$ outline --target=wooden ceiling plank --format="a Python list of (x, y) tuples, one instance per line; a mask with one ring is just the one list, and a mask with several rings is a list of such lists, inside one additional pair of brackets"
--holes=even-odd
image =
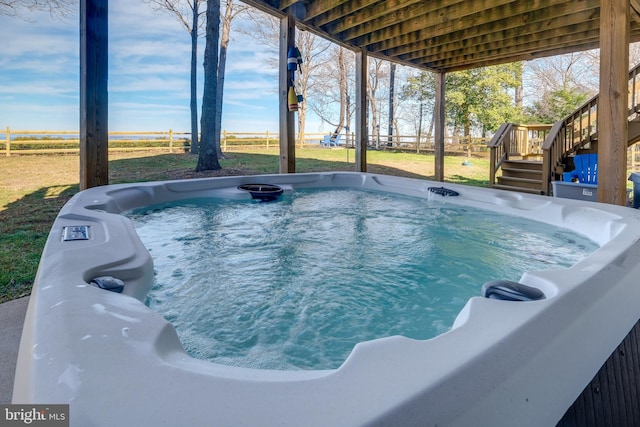
[[(554, 5), (549, 1), (544, 2), (549, 6), (538, 8), (539, 12), (531, 11), (525, 11), (517, 14), (510, 8), (514, 5), (507, 4), (490, 11), (479, 13), (475, 15), (468, 15), (445, 21), (437, 22), (432, 25), (420, 27), (418, 31), (403, 31), (395, 30), (395, 34), (387, 28), (349, 41), (355, 45), (369, 46), (373, 44), (388, 42), (396, 38), (403, 33), (415, 41), (430, 40), (456, 32), (481, 26), (485, 24), (494, 26), (494, 30), (502, 30), (497, 24), (512, 21), (511, 26), (516, 26), (534, 20), (549, 19), (553, 17), (566, 16), (582, 10), (599, 9), (599, 0), (585, 0), (580, 3), (580, 8), (576, 10), (576, 3), (568, 2)], [(522, 10), (522, 6), (518, 5), (518, 10)], [(409, 40), (404, 40), (405, 44)]]
[(305, 19), (309, 22), (313, 21), (313, 25), (320, 27), (333, 20), (340, 19), (352, 13), (369, 7), (380, 0), (315, 0), (310, 3), (307, 8), (307, 15)]
[(324, 28), (332, 28), (339, 25), (343, 25), (349, 28), (372, 19), (380, 15), (380, 9), (396, 9), (404, 7), (410, 3), (414, 3), (421, 0), (391, 0), (387, 1), (381, 0), (351, 0), (340, 7), (326, 12), (319, 16), (313, 18), (313, 25)]
[(431, 58), (434, 60), (455, 60), (458, 58), (467, 58), (476, 56), (481, 52), (485, 52), (490, 55), (495, 52), (509, 51), (516, 53), (527, 50), (536, 50), (540, 49), (544, 46), (551, 48), (560, 47), (577, 40), (590, 40), (598, 37), (599, 29), (592, 29), (576, 28), (574, 32), (561, 35), (549, 36), (548, 38), (514, 44), (505, 44), (497, 42), (491, 42), (469, 48), (444, 50), (439, 53), (425, 52), (427, 54), (407, 60), (412, 61), (418, 61), (422, 58)]
[(284, 12), (288, 8), (297, 3), (304, 4), (305, 3), (299, 0), (280, 0), (278, 8)]
[[(466, 28), (443, 35), (428, 39), (428, 47), (433, 48), (439, 45), (446, 45), (480, 37), (491, 36), (496, 38), (505, 37), (514, 37), (525, 38), (529, 36), (535, 36), (537, 33), (580, 23), (599, 19), (598, 9), (594, 8), (567, 15), (547, 14), (537, 17), (532, 15), (527, 17), (526, 24), (522, 25), (520, 19), (507, 20), (497, 23), (489, 23)], [(392, 52), (397, 55), (404, 54), (425, 48), (425, 42), (409, 42), (411, 36), (407, 35), (403, 38), (389, 39), (379, 43), (368, 46), (368, 51)], [(499, 32), (494, 31), (497, 24), (503, 29)]]
[[(585, 43), (572, 46), (532, 52), (527, 52), (509, 55), (499, 55), (478, 59), (475, 63), (471, 64), (466, 62), (446, 63), (442, 61), (426, 61), (422, 63), (410, 62), (406, 62), (396, 58), (397, 63), (407, 66), (433, 72), (452, 72), (481, 67), (491, 66), (520, 61), (527, 61), (552, 56), (564, 54), (579, 51), (583, 51), (598, 48), (599, 42), (590, 41)], [(384, 57), (373, 54), (372, 57), (383, 59), (389, 59)]]
[[(584, 51), (594, 49), (599, 46), (599, 42), (592, 41), (570, 47), (563, 47), (563, 48), (522, 53), (515, 55), (488, 57), (490, 58), (483, 58), (476, 63), (478, 67), (494, 66), (506, 63), (521, 61), (526, 61), (564, 54), (580, 51)], [(464, 69), (476, 68), (476, 65), (471, 66), (467, 63), (456, 63), (454, 64), (447, 64), (446, 68), (447, 72), (452, 72), (466, 70)], [(422, 65), (427, 69), (429, 67)]]
[(630, 11), (629, 9), (630, 18), (637, 23), (640, 23), (640, 0), (630, 0)]
[[(349, 9), (348, 5), (353, 0), (325, 0), (321, 1), (311, 1), (307, 7), (307, 16), (304, 18), (308, 21), (316, 18), (319, 16), (329, 13), (333, 11)], [(369, 3), (373, 3), (377, 0), (370, 0)]]
[[(324, 26), (329, 33), (336, 34), (345, 32), (356, 29), (359, 29), (363, 34), (380, 28), (411, 19), (416, 16), (426, 14), (429, 10), (425, 5), (424, 0), (388, 0), (379, 2), (371, 7), (350, 14), (344, 19), (333, 19), (329, 22), (325, 22)], [(429, 3), (429, 7), (432, 8), (440, 7), (439, 4), (445, 4), (445, 0), (436, 0)], [(454, 0), (461, 3), (465, 0)], [(358, 37), (355, 33), (351, 38)], [(449, 5), (455, 2), (449, 1)]]
[[(592, 19), (599, 15), (600, 0), (425, 0), (418, 2), (411, 0), (248, 0), (244, 1), (279, 17), (289, 8), (296, 8), (299, 26), (353, 50), (366, 49), (371, 56), (425, 69), (445, 72), (520, 60), (525, 60), (598, 47), (599, 40), (593, 39), (600, 26)], [(632, 40), (640, 40), (640, 0), (631, 0), (629, 17)]]
[[(449, 51), (446, 57), (425, 56), (420, 58), (409, 60), (401, 56), (394, 58), (400, 63), (439, 70), (446, 69), (460, 69), (473, 68), (477, 66), (492, 65), (519, 60), (518, 58), (531, 59), (526, 56), (542, 57), (589, 49), (597, 48), (599, 41), (599, 29), (594, 29), (587, 31), (582, 31), (574, 26), (574, 31), (562, 37), (550, 37), (546, 39), (540, 39), (535, 43), (524, 42), (519, 45), (500, 46), (495, 43), (486, 44), (484, 51), (476, 48), (472, 51)], [(640, 41), (640, 26), (635, 25), (630, 35), (631, 42)], [(580, 46), (581, 42), (586, 46), (567, 50), (565, 46)], [(478, 59), (481, 55), (485, 57), (482, 61)], [(467, 66), (470, 61), (473, 65)], [(376, 53), (371, 55), (378, 57)], [(385, 57), (383, 53), (380, 57)], [(582, 40), (582, 42), (575, 41)]]
[[(528, 2), (513, 0), (502, 0), (466, 1), (458, 3), (452, 3), (445, 0), (434, 2), (433, 9), (427, 9), (420, 5), (403, 12), (389, 15), (369, 22), (363, 25), (341, 31), (337, 28), (327, 27), (329, 33), (338, 35), (342, 40), (348, 41), (363, 38), (368, 35), (381, 33), (378, 41), (400, 34), (449, 24), (449, 25), (465, 18), (467, 25), (478, 25), (488, 20), (495, 20), (517, 15), (523, 13)], [(486, 4), (490, 1), (494, 6), (489, 9)], [(538, 0), (548, 3), (553, 0)], [(493, 18), (496, 13), (500, 14)]]
[(576, 42), (576, 36), (570, 36), (564, 37), (551, 46), (542, 42), (519, 46), (515, 46), (510, 49), (497, 48), (484, 51), (481, 56), (478, 51), (468, 52), (451, 52), (445, 56), (438, 58), (424, 58), (424, 63), (429, 62), (437, 63), (440, 62), (446, 64), (447, 68), (459, 66), (470, 61), (472, 62), (481, 60), (498, 63), (503, 62), (514, 62), (511, 60), (505, 61), (505, 59), (522, 55), (530, 55), (547, 51), (561, 51), (563, 47), (570, 44), (574, 45), (578, 44), (593, 45), (597, 46), (599, 39), (599, 29), (579, 37), (580, 42)]
[[(402, 55), (405, 59), (410, 60), (444, 51), (448, 51), (464, 49), (481, 49), (483, 45), (498, 44), (506, 46), (528, 43), (542, 39), (546, 40), (563, 35), (570, 31), (574, 33), (581, 33), (593, 29), (598, 29), (599, 23), (599, 17), (587, 16), (577, 14), (555, 22), (540, 22), (532, 25), (526, 29), (517, 27), (507, 29), (500, 33), (486, 33), (480, 36), (472, 37), (461, 37), (446, 43), (435, 43), (426, 47), (423, 43), (419, 49), (408, 50), (409, 45), (395, 49), (390, 49), (382, 53), (393, 57)], [(416, 42), (410, 47), (419, 47)]]

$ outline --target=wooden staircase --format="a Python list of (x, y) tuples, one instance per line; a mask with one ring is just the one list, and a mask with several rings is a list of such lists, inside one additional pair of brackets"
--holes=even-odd
[(504, 160), (501, 167), (502, 175), (497, 177), (497, 183), (492, 186), (494, 188), (513, 191), (524, 192), (534, 194), (542, 194), (543, 162), (536, 160)]
[[(561, 179), (563, 172), (572, 168), (572, 156), (579, 153), (598, 153), (598, 94), (564, 119), (552, 125), (527, 125), (508, 123), (502, 125), (488, 145), (490, 152), (490, 184), (492, 188), (546, 195), (550, 194), (552, 181)], [(628, 147), (640, 141), (640, 64), (629, 71), (629, 93), (630, 107), (628, 111)]]

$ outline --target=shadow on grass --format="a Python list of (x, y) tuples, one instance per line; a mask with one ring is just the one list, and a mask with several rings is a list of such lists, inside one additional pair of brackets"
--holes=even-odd
[(41, 254), (53, 221), (61, 208), (78, 190), (78, 185), (72, 186), (54, 186), (41, 188), (8, 205), (6, 209), (0, 211), (0, 303), (29, 295)]
[[(234, 152), (226, 153), (227, 158), (220, 161), (222, 170), (196, 172), (197, 156), (186, 154), (170, 154), (147, 157), (116, 160), (109, 163), (111, 183), (122, 183), (159, 180), (186, 179), (225, 176), (251, 175), (262, 174), (279, 174), (279, 157), (277, 153), (271, 154)], [(311, 172), (353, 171), (355, 166), (352, 162), (333, 160), (326, 160), (299, 156), (296, 160), (296, 173)], [(426, 176), (387, 166), (372, 164), (368, 166), (369, 172), (423, 179), (429, 179)]]
[[(52, 224), (60, 209), (79, 190), (78, 185), (64, 185), (55, 183), (55, 176), (51, 176), (51, 186), (44, 186), (7, 205), (6, 209), (0, 211), (0, 302), (22, 297), (30, 293), (42, 251)], [(163, 154), (132, 158), (110, 160), (109, 165), (111, 183), (122, 183), (161, 180), (187, 179), (208, 177), (265, 174), (275, 174), (279, 172), (279, 157), (277, 151), (272, 154), (263, 154), (235, 152), (227, 154), (227, 158), (220, 161), (223, 169), (215, 171), (196, 172), (197, 157), (189, 154)], [(297, 172), (353, 171), (354, 164), (346, 161), (322, 160), (306, 157), (297, 157), (296, 162)], [(398, 176), (423, 179), (432, 178), (389, 166), (370, 164), (368, 168), (370, 172)], [(474, 182), (456, 175), (457, 182), (473, 185), (483, 185), (482, 181)], [(26, 170), (25, 176), (30, 176)]]
[(485, 187), (485, 188), (489, 187), (489, 179), (475, 179), (464, 176), (458, 175), (449, 176), (447, 181), (458, 184), (481, 187)]

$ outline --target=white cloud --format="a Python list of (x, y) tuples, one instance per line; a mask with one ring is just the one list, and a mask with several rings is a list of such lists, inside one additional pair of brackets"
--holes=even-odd
[(15, 84), (3, 81), (0, 85), (0, 94), (10, 94), (23, 97), (34, 95), (41, 98), (46, 97), (56, 97), (60, 96), (73, 97), (78, 97), (78, 82), (73, 80), (62, 81), (60, 80), (47, 81), (41, 80), (42, 81), (22, 82)]
[(168, 78), (158, 75), (147, 77), (130, 78), (125, 80), (121, 79), (111, 79), (109, 82), (109, 93), (123, 92), (125, 93), (146, 92), (151, 92), (156, 91), (160, 93), (183, 91), (189, 91), (189, 80), (173, 78), (174, 77)]
[[(109, 126), (111, 130), (162, 130), (168, 127), (181, 132), (189, 129), (190, 66), (191, 48), (189, 34), (174, 16), (164, 13), (154, 13), (149, 5), (143, 2), (126, 0), (109, 0)], [(29, 14), (28, 21), (0, 16), (0, 39), (4, 40), (0, 62), (0, 126), (27, 129), (73, 130), (79, 127), (79, 18), (77, 13), (65, 20), (53, 19), (46, 13)], [(229, 130), (278, 130), (277, 90), (278, 86), (277, 47), (260, 46), (249, 36), (237, 32), (232, 34), (225, 79), (224, 127)], [(201, 98), (204, 83), (202, 62), (205, 40), (200, 37), (198, 56), (198, 97)]]

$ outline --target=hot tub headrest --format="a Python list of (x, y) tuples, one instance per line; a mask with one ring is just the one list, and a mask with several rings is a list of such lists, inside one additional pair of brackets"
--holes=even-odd
[(482, 295), (487, 298), (492, 299), (496, 299), (510, 301), (532, 301), (545, 299), (545, 294), (539, 289), (516, 282), (505, 280), (492, 280), (484, 284), (482, 288)]
[(124, 289), (124, 283), (122, 280), (109, 276), (100, 276), (102, 277), (97, 277), (91, 280), (90, 284), (99, 288), (102, 289), (118, 293), (122, 293)]

